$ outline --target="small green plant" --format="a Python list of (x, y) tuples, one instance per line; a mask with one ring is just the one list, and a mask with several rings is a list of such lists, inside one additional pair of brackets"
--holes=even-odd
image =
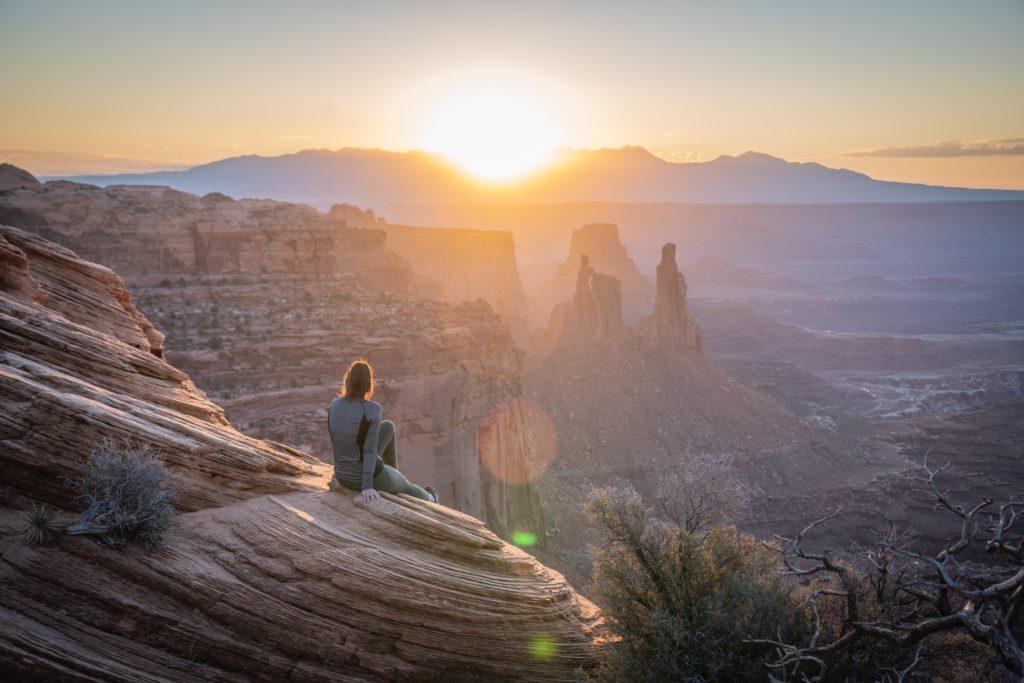
[(45, 546), (53, 542), (65, 529), (55, 521), (56, 509), (46, 504), (33, 503), (29, 510), (24, 514), (28, 525), (24, 533), (23, 539), (26, 545), (33, 546)]
[(169, 474), (163, 462), (150, 446), (127, 440), (105, 442), (91, 454), (85, 464), (83, 477), (73, 481), (80, 491), (79, 500), (85, 507), (80, 523), (68, 526), (68, 534), (99, 534), (104, 541), (118, 548), (136, 542), (148, 550), (162, 543), (173, 524), (174, 510), (171, 504), (178, 494), (167, 486)]

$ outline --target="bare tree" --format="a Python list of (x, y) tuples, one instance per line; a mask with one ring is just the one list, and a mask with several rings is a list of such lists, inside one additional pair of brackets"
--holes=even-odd
[(735, 478), (735, 469), (730, 458), (724, 455), (698, 454), (681, 457), (676, 468), (667, 474), (657, 483), (654, 496), (658, 509), (669, 519), (688, 534), (703, 534), (714, 525), (719, 525), (747, 507), (749, 500), (749, 492), (743, 484)]
[[(899, 648), (918, 648), (908, 668), (890, 668), (883, 677), (902, 682), (920, 660), (920, 643), (933, 634), (957, 632), (989, 647), (1011, 672), (1024, 677), (1024, 649), (1014, 631), (1024, 599), (1024, 544), (1015, 524), (1024, 507), (1024, 498), (1018, 497), (993, 509), (993, 500), (987, 498), (968, 508), (953, 501), (948, 491), (939, 490), (935, 479), (950, 466), (931, 468), (926, 458), (914, 478), (923, 482), (936, 502), (935, 509), (950, 513), (960, 519), (960, 534), (936, 555), (914, 551), (910, 536), (897, 532), (891, 522), (872, 545), (851, 557), (833, 551), (813, 552), (805, 547), (805, 538), (813, 529), (833, 518), (839, 511), (812, 522), (792, 538), (776, 536), (776, 543), (767, 544), (777, 552), (785, 568), (784, 573), (803, 578), (812, 586), (804, 604), (812, 616), (813, 632), (809, 640), (794, 644), (778, 638), (748, 642), (774, 647), (777, 657), (767, 665), (776, 678), (821, 681), (826, 674), (832, 657), (868, 639), (882, 640)], [(983, 565), (967, 561), (968, 552), (983, 550), (991, 555), (992, 561)], [(840, 616), (831, 624), (822, 617), (824, 611)]]

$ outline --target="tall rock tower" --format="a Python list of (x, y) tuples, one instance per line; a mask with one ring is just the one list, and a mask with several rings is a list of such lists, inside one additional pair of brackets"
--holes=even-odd
[(640, 338), (646, 343), (665, 349), (702, 353), (701, 334), (699, 326), (695, 323), (686, 306), (687, 285), (683, 274), (679, 271), (676, 261), (676, 244), (668, 243), (662, 247), (661, 260), (657, 268), (656, 281), (656, 299), (653, 313), (642, 321), (637, 328)]
[(619, 279), (596, 271), (591, 265), (587, 255), (580, 255), (575, 290), (570, 300), (556, 305), (551, 314), (547, 328), (537, 331), (532, 341), (532, 351), (544, 357), (557, 349), (581, 351), (613, 346), (622, 342), (628, 330), (623, 321), (621, 283)]

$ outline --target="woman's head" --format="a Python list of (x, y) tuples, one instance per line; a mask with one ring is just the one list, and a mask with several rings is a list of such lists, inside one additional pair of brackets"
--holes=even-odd
[(373, 370), (367, 360), (359, 359), (350, 364), (345, 373), (339, 394), (347, 399), (353, 400), (358, 399), (370, 399), (374, 391)]

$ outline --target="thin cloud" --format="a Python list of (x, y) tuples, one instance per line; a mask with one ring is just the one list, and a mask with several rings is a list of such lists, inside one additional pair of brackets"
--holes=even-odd
[(971, 141), (955, 140), (937, 143), (933, 145), (889, 147), (848, 152), (839, 155), (847, 157), (921, 158), (944, 158), (976, 156), (1024, 155), (1024, 138), (1010, 138), (982, 141)]
[(310, 137), (307, 135), (281, 135), (277, 136), (277, 140), (302, 140), (307, 139)]

